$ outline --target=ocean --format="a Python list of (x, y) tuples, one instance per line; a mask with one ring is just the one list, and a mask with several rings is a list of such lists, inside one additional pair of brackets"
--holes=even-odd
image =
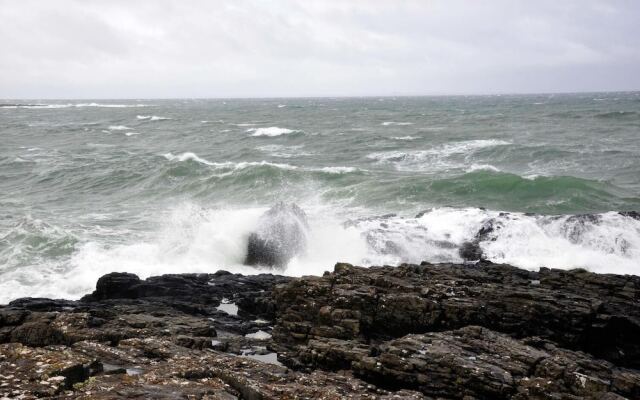
[(0, 109), (0, 304), (24, 296), (76, 299), (92, 290), (99, 276), (116, 270), (147, 276), (170, 273), (229, 271), (252, 274), (265, 271), (244, 265), (248, 237), (262, 213), (278, 201), (295, 202), (306, 212), (309, 223), (306, 251), (277, 273), (297, 276), (323, 273), (339, 261), (368, 265), (429, 262), (461, 262), (460, 245), (473, 240), (488, 223), (494, 228), (478, 242), (486, 259), (526, 268), (583, 268), (600, 273), (640, 274), (640, 216), (625, 211), (640, 211), (640, 92), (576, 94), (426, 97), (137, 100), (3, 100)]

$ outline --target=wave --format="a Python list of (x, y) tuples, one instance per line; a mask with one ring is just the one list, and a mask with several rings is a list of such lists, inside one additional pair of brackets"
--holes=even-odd
[(396, 140), (405, 141), (409, 141), (419, 139), (419, 137), (413, 136), (401, 136), (403, 137), (393, 136), (395, 137), (391, 137), (391, 139)]
[(290, 129), (277, 127), (265, 127), (263, 128), (251, 128), (246, 131), (249, 132), (253, 132), (251, 136), (259, 137), (260, 136), (265, 136), (272, 137), (284, 135), (293, 133), (298, 131)]
[[(515, 174), (484, 169), (478, 169), (459, 176), (439, 179), (428, 184), (428, 192), (431, 199), (437, 204), (462, 205), (479, 205), (496, 209), (552, 213), (561, 213), (579, 210), (598, 211), (616, 209), (626, 209), (630, 207), (640, 207), (640, 199), (620, 188), (609, 183), (569, 176), (522, 176)], [(473, 193), (473, 204), (469, 204), (469, 193)]]
[(109, 130), (115, 131), (132, 130), (132, 128), (122, 125), (113, 125), (108, 127)]
[(386, 126), (406, 126), (413, 125), (413, 123), (411, 122), (400, 122), (388, 121), (384, 121), (386, 122), (382, 122), (381, 125)]
[(186, 152), (178, 155), (174, 155), (170, 153), (163, 154), (163, 157), (170, 161), (177, 161), (181, 162), (188, 161), (194, 161), (203, 164), (211, 166), (217, 166), (222, 164), (211, 162), (205, 159), (199, 157), (194, 153), (190, 152)]
[(186, 152), (178, 155), (173, 155), (172, 153), (168, 153), (161, 155), (169, 161), (177, 161), (179, 162), (192, 161), (219, 169), (225, 169), (240, 170), (257, 166), (265, 166), (288, 170), (294, 170), (299, 168), (292, 165), (280, 163), (276, 163), (265, 161), (254, 161), (232, 162), (229, 161), (225, 162), (212, 162), (198, 156), (194, 153), (190, 152)]
[(567, 269), (582, 268), (601, 273), (640, 274), (640, 219), (617, 212), (582, 215), (561, 215), (555, 216), (491, 211), (475, 208), (433, 208), (413, 218), (391, 216), (359, 220), (350, 224), (363, 232), (368, 244), (380, 254), (386, 256), (389, 263), (428, 261), (433, 262), (464, 262), (459, 252), (464, 243), (477, 242), (485, 257), (490, 261), (511, 264), (522, 268), (535, 269), (542, 267)]
[(448, 169), (464, 167), (466, 162), (461, 163), (459, 160), (451, 160), (455, 156), (462, 155), (466, 156), (481, 149), (493, 147), (509, 145), (513, 143), (507, 141), (495, 139), (480, 139), (478, 140), (462, 141), (442, 144), (426, 150), (413, 150), (407, 151), (399, 150), (371, 153), (366, 157), (381, 163), (389, 163), (394, 165), (396, 169), (401, 170), (413, 171), (417, 170), (428, 171), (440, 171)]
[(154, 115), (138, 115), (135, 117), (139, 120), (159, 121), (167, 120), (171, 120), (173, 118), (166, 117), (162, 117)]
[(635, 117), (638, 117), (638, 113), (634, 111), (611, 111), (613, 112), (609, 112), (599, 113), (594, 115), (595, 118), (606, 119), (635, 119)]
[[(325, 206), (305, 206), (310, 228), (306, 253), (294, 258), (281, 273), (292, 276), (320, 275), (339, 260), (367, 266), (388, 264), (430, 262), (464, 262), (459, 251), (466, 243), (475, 241), (488, 260), (534, 270), (543, 267), (568, 269), (583, 268), (596, 272), (640, 274), (640, 218), (637, 214), (612, 212), (584, 215), (539, 215), (485, 210), (477, 208), (432, 208), (413, 217), (390, 215), (345, 221), (341, 216), (345, 211)], [(5, 273), (0, 284), (0, 304), (18, 296), (40, 296), (76, 298), (92, 290), (97, 279), (104, 274), (116, 271), (135, 273), (142, 277), (168, 273), (213, 272), (220, 269), (247, 274), (261, 273), (265, 271), (243, 265), (248, 237), (266, 208), (205, 208), (192, 203), (181, 203), (157, 214), (158, 229), (142, 237), (133, 238), (126, 243), (108, 244), (93, 240), (81, 243), (65, 234), (52, 234), (51, 248), (69, 257), (65, 265), (43, 265), (20, 269), (20, 275)]]
[(488, 164), (472, 164), (466, 171), (466, 172), (485, 171), (500, 172), (500, 169), (492, 165)]
[(131, 136), (138, 135), (141, 133), (135, 132), (126, 132), (125, 135), (127, 136)]
[(326, 173), (335, 174), (342, 174), (351, 173), (359, 170), (358, 169), (358, 168), (353, 167), (337, 166), (333, 166), (331, 167), (323, 167), (318, 169), (318, 170)]

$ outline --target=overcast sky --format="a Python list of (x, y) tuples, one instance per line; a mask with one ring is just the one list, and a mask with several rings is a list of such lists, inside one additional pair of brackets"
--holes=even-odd
[(360, 1), (154, 0), (103, 0), (0, 0), (0, 98), (104, 98), (245, 97), (451, 94), (640, 90), (640, 1), (555, 0), (551, 1), (450, 1)]

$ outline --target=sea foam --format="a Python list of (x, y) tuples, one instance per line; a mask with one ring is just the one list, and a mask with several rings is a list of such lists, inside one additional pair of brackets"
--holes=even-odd
[(246, 131), (248, 132), (252, 132), (252, 136), (258, 137), (261, 136), (274, 137), (293, 133), (298, 131), (290, 129), (285, 128), (275, 127), (264, 127), (262, 128), (251, 128)]
[[(292, 276), (320, 275), (339, 261), (367, 266), (389, 264), (431, 262), (463, 262), (458, 251), (463, 243), (474, 240), (480, 229), (491, 221), (493, 228), (479, 244), (488, 260), (534, 270), (543, 266), (562, 269), (583, 268), (596, 272), (627, 274), (640, 274), (640, 221), (614, 212), (585, 216), (552, 216), (509, 213), (472, 208), (433, 208), (416, 217), (391, 216), (362, 218), (344, 222), (344, 210), (320, 205), (302, 205), (308, 215), (310, 228), (306, 252), (292, 260), (284, 270), (274, 272)], [(257, 274), (265, 271), (243, 265), (248, 237), (267, 208), (207, 208), (187, 201), (157, 212), (156, 230), (122, 244), (109, 244), (93, 241), (78, 243), (76, 239), (64, 230), (48, 226), (36, 220), (17, 228), (16, 234), (32, 234), (51, 238), (51, 246), (68, 246), (72, 256), (66, 264), (46, 263), (4, 274), (0, 287), (0, 304), (21, 296), (44, 296), (58, 298), (77, 298), (93, 290), (96, 280), (104, 274), (116, 271), (135, 273), (143, 278), (166, 273), (215, 272), (220, 269), (246, 274)]]

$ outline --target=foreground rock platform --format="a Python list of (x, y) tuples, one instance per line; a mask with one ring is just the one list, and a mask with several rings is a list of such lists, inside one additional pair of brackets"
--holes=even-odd
[(533, 272), (482, 261), (476, 265), (430, 264), (363, 268), (341, 263), (322, 277), (291, 278), (268, 274), (245, 276), (231, 273), (166, 275), (142, 280), (133, 274), (111, 273), (99, 279), (94, 292), (78, 301), (25, 298), (0, 307), (0, 398), (118, 399), (122, 398), (187, 399), (316, 399), (640, 399), (640, 277), (595, 274), (580, 270), (567, 271), (544, 269)]

